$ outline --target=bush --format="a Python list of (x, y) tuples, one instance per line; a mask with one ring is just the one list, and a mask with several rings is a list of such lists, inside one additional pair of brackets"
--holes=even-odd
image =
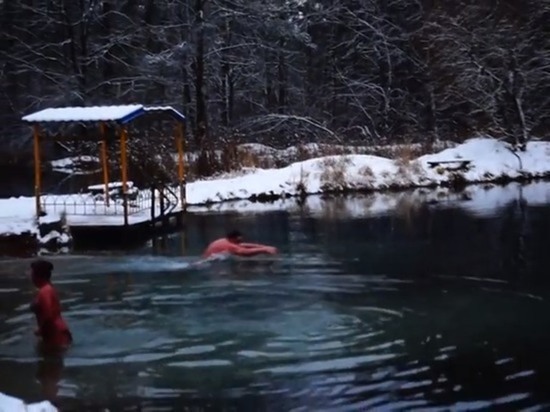
[(322, 169), (320, 177), (321, 187), (323, 191), (327, 191), (335, 189), (344, 189), (348, 188), (347, 173), (348, 168), (352, 163), (348, 156), (335, 156), (333, 157), (327, 157), (322, 160), (320, 164)]

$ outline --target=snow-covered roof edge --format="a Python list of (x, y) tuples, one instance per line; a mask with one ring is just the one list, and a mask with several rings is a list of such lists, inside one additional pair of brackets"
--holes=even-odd
[(123, 121), (128, 117), (134, 118), (140, 111), (143, 111), (143, 105), (137, 104), (132, 105), (78, 107), (71, 107), (49, 108), (24, 116), (22, 120), (29, 123), (56, 122), (87, 122), (110, 121)]
[(147, 112), (165, 112), (169, 113), (175, 118), (183, 122), (186, 118), (183, 114), (172, 107), (170, 106), (147, 106), (149, 107), (144, 107), (144, 111)]
[(185, 116), (180, 112), (169, 106), (155, 106), (145, 107), (139, 103), (134, 105), (74, 107), (48, 108), (22, 117), (23, 121), (29, 123), (62, 122), (91, 122), (114, 121), (125, 124), (139, 117), (147, 112), (166, 112), (179, 121), (185, 121)]

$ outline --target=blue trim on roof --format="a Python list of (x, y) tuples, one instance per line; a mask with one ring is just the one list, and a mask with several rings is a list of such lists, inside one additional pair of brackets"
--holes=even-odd
[(127, 124), (132, 121), (143, 115), (145, 111), (143, 107), (142, 107), (138, 109), (117, 120), (118, 123), (123, 124)]
[(183, 114), (176, 110), (172, 108), (171, 107), (169, 111), (176, 120), (180, 120), (181, 122), (185, 122), (186, 118)]
[(171, 107), (142, 107), (118, 120), (116, 121), (121, 124), (127, 124), (140, 117), (149, 113), (167, 113), (176, 120), (181, 122), (185, 122), (186, 118), (183, 114)]

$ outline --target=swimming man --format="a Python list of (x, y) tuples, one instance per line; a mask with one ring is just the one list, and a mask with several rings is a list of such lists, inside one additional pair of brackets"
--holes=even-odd
[(227, 253), (239, 256), (248, 257), (263, 254), (270, 254), (272, 255), (277, 254), (277, 248), (261, 244), (247, 243), (243, 243), (243, 236), (241, 232), (236, 230), (230, 232), (223, 238), (213, 241), (207, 248), (203, 254), (203, 258), (207, 258), (219, 254), (225, 254)]

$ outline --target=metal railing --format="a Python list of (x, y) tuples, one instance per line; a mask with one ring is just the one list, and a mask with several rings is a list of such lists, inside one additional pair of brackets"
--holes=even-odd
[[(64, 212), (68, 215), (85, 215), (108, 216), (117, 215), (124, 216), (124, 196), (121, 194), (115, 194), (111, 192), (106, 197), (104, 193), (97, 193), (89, 192), (70, 194), (53, 195), (49, 194), (41, 195), (41, 206), (43, 211)], [(152, 191), (148, 189), (142, 190), (136, 188), (127, 194), (128, 216), (150, 210), (153, 202), (153, 195)]]
[(180, 189), (176, 186), (172, 187), (163, 183), (155, 184), (150, 188), (140, 189), (131, 185), (127, 190), (125, 196), (122, 192), (122, 188), (118, 181), (109, 184), (109, 191), (106, 197), (104, 186), (100, 185), (89, 186), (86, 190), (80, 193), (55, 195), (51, 194), (43, 194), (40, 199), (42, 212), (51, 213), (63, 213), (75, 216), (119, 216), (124, 217), (124, 201), (126, 196), (127, 209), (128, 217), (139, 214), (147, 213), (148, 219), (152, 221), (166, 216), (174, 212), (181, 202), (180, 198), (177, 194)]

